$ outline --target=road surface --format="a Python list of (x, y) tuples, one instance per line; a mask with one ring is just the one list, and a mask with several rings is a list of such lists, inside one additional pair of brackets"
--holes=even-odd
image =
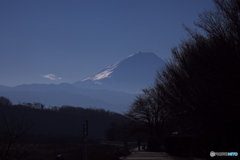
[(127, 157), (123, 158), (123, 160), (171, 160), (173, 159), (164, 152), (147, 152), (141, 151), (139, 152), (132, 152), (132, 154)]

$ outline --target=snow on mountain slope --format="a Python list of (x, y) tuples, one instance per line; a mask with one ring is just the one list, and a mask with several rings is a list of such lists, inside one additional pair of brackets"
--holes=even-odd
[(101, 72), (89, 77), (82, 80), (80, 81), (85, 81), (90, 80), (95, 81), (100, 80), (106, 78), (108, 78), (110, 75), (118, 65), (120, 63), (118, 62), (116, 63), (112, 65), (111, 65), (102, 71)]
[(153, 83), (157, 72), (159, 69), (165, 66), (165, 62), (163, 60), (153, 53), (145, 52), (140, 52), (135, 54), (131, 55), (119, 62), (113, 64), (109, 66), (105, 69), (91, 76), (79, 81), (74, 83), (75, 86), (82, 87), (98, 89), (107, 89), (111, 90), (122, 91), (132, 93), (139, 93), (142, 89), (147, 87)]

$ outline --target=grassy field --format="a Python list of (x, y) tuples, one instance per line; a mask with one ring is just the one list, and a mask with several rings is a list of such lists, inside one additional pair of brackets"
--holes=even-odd
[[(61, 155), (64, 159), (65, 160), (82, 160), (83, 158), (83, 145), (81, 144), (69, 143), (71, 144), (19, 144), (12, 147), (8, 155), (8, 160), (55, 160), (57, 155)], [(123, 149), (123, 147), (117, 147), (112, 145), (96, 144), (88, 144), (87, 150), (88, 152), (88, 160), (118, 160), (120, 156), (125, 156), (126, 154)]]

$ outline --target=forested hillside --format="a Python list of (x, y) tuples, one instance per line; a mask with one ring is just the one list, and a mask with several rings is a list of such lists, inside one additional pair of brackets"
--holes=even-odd
[(86, 119), (89, 123), (89, 140), (103, 140), (107, 139), (107, 132), (110, 128), (112, 124), (125, 121), (126, 119), (125, 117), (119, 114), (103, 110), (104, 109), (96, 109), (76, 107), (70, 106), (54, 107), (46, 109), (40, 104), (28, 104), (30, 103), (15, 105), (11, 105), (11, 103), (0, 103), (0, 112), (1, 116), (0, 127), (1, 139), (4, 139), (4, 133), (8, 132), (20, 137), (19, 140), (26, 142), (42, 142), (40, 143), (49, 142), (74, 142), (82, 140), (83, 125)]

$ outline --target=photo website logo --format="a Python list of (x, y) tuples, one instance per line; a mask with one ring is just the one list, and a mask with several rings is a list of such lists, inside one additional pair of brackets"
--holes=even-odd
[(211, 157), (218, 156), (238, 156), (238, 152), (217, 152), (211, 151), (210, 154)]

